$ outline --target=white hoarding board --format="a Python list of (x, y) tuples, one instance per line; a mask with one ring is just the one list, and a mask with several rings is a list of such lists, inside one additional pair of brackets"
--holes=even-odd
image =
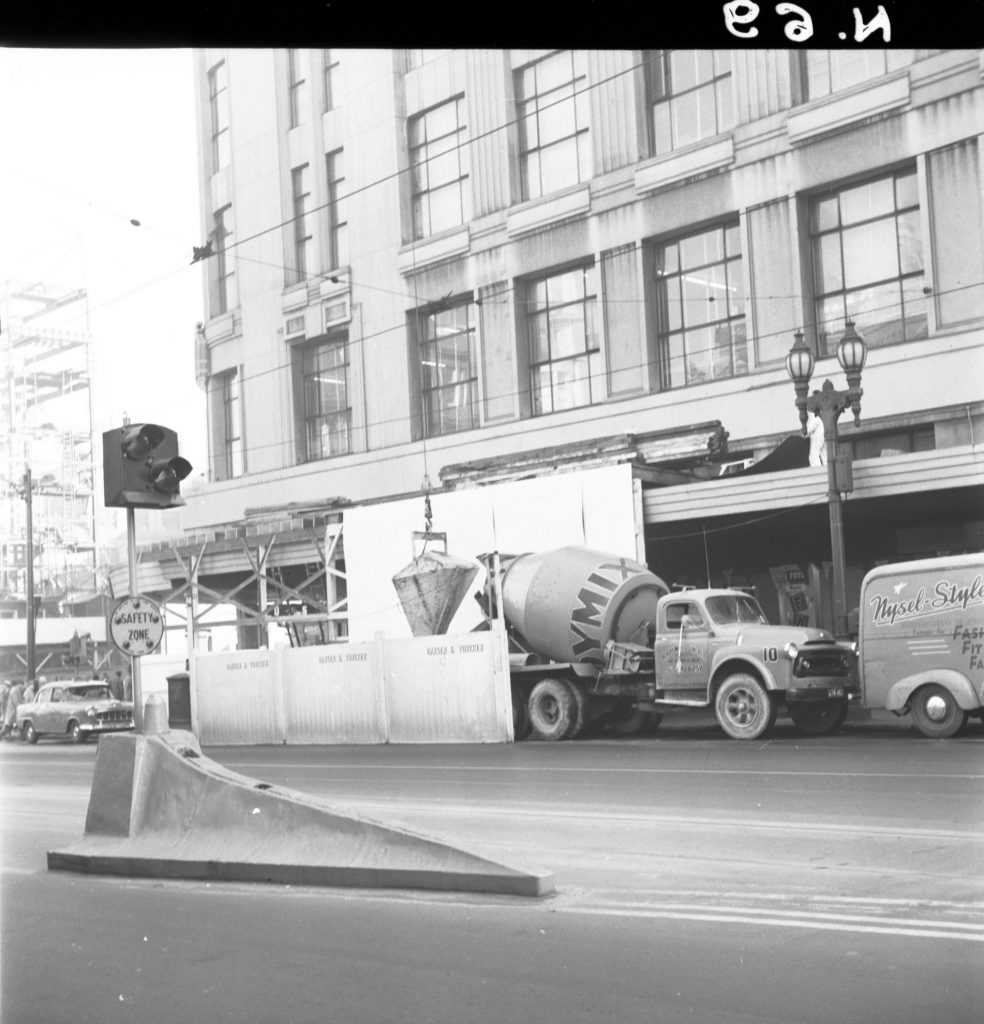
[(378, 682), (380, 672), (378, 646), (369, 642), (309, 647), (283, 651), (282, 660), (285, 724), (287, 743), (307, 743), (360, 744), (385, 742), (385, 721), (382, 706), (382, 689)]
[(389, 741), (394, 743), (505, 742), (512, 739), (512, 717), (506, 641), (503, 633), (482, 632), (386, 641), (386, 704), (388, 715)]
[(282, 691), (279, 681), (278, 650), (246, 650), (197, 655), (194, 660), (192, 703), (200, 744), (279, 744), (284, 742)]

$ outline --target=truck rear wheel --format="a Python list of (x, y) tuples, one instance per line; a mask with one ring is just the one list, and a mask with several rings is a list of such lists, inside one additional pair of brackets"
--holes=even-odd
[(578, 705), (574, 690), (562, 680), (546, 678), (537, 683), (532, 689), (528, 703), (529, 717), (533, 732), (541, 739), (551, 741), (567, 739), (572, 735), (578, 724)]
[(799, 731), (807, 735), (827, 735), (844, 724), (848, 711), (848, 701), (842, 697), (828, 700), (788, 704), (787, 708), (791, 719)]
[(930, 738), (949, 738), (956, 734), (966, 722), (966, 713), (957, 703), (951, 692), (940, 684), (930, 684), (919, 689), (912, 697), (910, 708), (913, 720), (918, 730), (924, 735)]
[(719, 724), (728, 735), (736, 739), (751, 740), (762, 736), (773, 726), (777, 713), (777, 707), (769, 692), (759, 680), (748, 673), (738, 672), (727, 677), (718, 689), (715, 700), (715, 711)]
[(528, 738), (531, 732), (531, 726), (528, 709), (527, 699), (522, 690), (514, 686), (512, 690), (512, 701), (514, 740), (519, 741)]

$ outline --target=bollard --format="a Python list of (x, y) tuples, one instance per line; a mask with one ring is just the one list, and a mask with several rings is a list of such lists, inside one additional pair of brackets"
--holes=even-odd
[(147, 734), (161, 734), (169, 732), (169, 726), (166, 702), (160, 694), (152, 694), (146, 700), (144, 706), (144, 717), (142, 733)]

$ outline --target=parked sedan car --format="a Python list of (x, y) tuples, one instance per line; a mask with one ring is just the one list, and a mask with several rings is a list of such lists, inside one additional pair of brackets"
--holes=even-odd
[(115, 699), (107, 684), (96, 681), (58, 681), (43, 685), (32, 701), (19, 705), (16, 714), (16, 728), (20, 729), (22, 739), (35, 744), (41, 735), (69, 735), (75, 743), (85, 742), (92, 735), (134, 729), (133, 704)]

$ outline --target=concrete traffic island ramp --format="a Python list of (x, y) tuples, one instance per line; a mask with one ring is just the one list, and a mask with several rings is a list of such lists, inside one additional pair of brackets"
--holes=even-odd
[(157, 734), (111, 734), (100, 738), (83, 842), (67, 849), (48, 851), (47, 868), (95, 874), (375, 888), (426, 889), (543, 896), (555, 891), (551, 873), (525, 871), (477, 856), (438, 839), (340, 811), (304, 795), (241, 776), (203, 756), (194, 734), (176, 730)]

